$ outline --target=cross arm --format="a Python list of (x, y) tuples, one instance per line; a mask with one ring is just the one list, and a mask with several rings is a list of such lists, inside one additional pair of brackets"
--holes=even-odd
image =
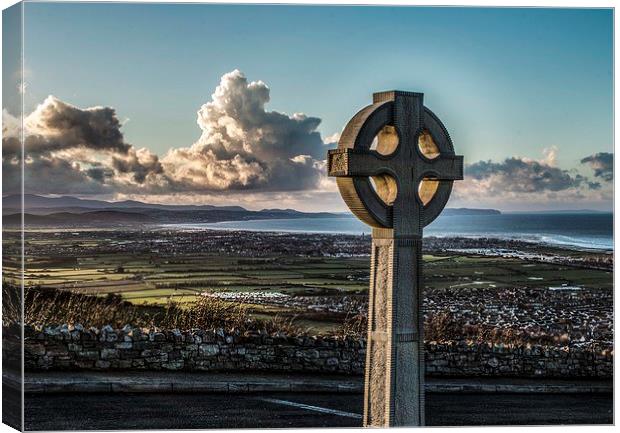
[(362, 176), (374, 176), (386, 171), (389, 162), (381, 156), (378, 152), (369, 150), (360, 151), (354, 149), (346, 148), (344, 149), (336, 149), (328, 151), (328, 172), (329, 176), (343, 177)]
[(425, 175), (431, 174), (438, 180), (463, 180), (463, 155), (440, 155), (439, 157), (423, 164), (422, 170)]

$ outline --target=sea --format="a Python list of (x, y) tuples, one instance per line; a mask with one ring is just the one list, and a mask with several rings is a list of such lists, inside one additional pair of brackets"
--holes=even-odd
[[(484, 215), (442, 215), (424, 229), (425, 236), (448, 237), (489, 237), (503, 239), (521, 240), (556, 246), (560, 246), (577, 249), (613, 251), (613, 213), (503, 213)], [(185, 229), (207, 229), (310, 233), (369, 234), (370, 228), (353, 216), (343, 215), (335, 217), (250, 220), (195, 224), (174, 224), (175, 227)]]

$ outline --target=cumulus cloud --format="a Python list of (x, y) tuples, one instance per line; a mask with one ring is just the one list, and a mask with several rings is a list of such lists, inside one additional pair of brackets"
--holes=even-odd
[(73, 148), (86, 148), (95, 150), (125, 153), (131, 146), (124, 142), (119, 122), (114, 109), (107, 107), (97, 107), (82, 109), (66, 103), (53, 96), (49, 96), (24, 120), (29, 142), (27, 147), (28, 153), (47, 153), (59, 150)]
[(526, 193), (534, 193), (546, 191), (559, 191), (579, 187), (586, 181), (584, 177), (559, 168), (550, 166), (538, 161), (530, 161), (514, 157), (510, 157), (499, 163), (489, 161), (480, 161), (466, 167), (466, 177), (479, 184), (484, 184), (488, 193), (505, 193), (509, 192)]
[(299, 113), (291, 115), (266, 110), (265, 106), (270, 99), (268, 86), (261, 81), (249, 82), (242, 72), (236, 70), (223, 76), (210, 101), (202, 106), (198, 113), (197, 122), (202, 132), (200, 139), (190, 147), (171, 150), (161, 159), (166, 171), (176, 180), (190, 189), (209, 190), (242, 189), (283, 190), (300, 190), (316, 187), (322, 174), (320, 162), (325, 156), (324, 143), (317, 128), (322, 120)]
[[(34, 193), (50, 193), (97, 194), (131, 190), (145, 184), (166, 182), (157, 156), (146, 149), (137, 149), (124, 141), (119, 122), (114, 109), (106, 107), (79, 108), (64, 102), (53, 96), (49, 96), (31, 113), (23, 119), (24, 148), (23, 153), (25, 190)], [(20, 139), (21, 125), (17, 118), (3, 110), (3, 178), (6, 191), (19, 191), (22, 150)]]
[(465, 181), (455, 183), (455, 201), (465, 202), (495, 203), (512, 201), (523, 203), (543, 203), (548, 201), (567, 202), (573, 200), (594, 199), (595, 195), (606, 196), (607, 191), (598, 192), (601, 188), (601, 184), (591, 180), (574, 170), (568, 170), (555, 166), (558, 148), (553, 147), (543, 150), (543, 158), (538, 160), (529, 158), (517, 157), (511, 157), (499, 162), (489, 161), (479, 161), (465, 166)]
[(601, 152), (583, 158), (581, 161), (582, 164), (587, 164), (594, 172), (594, 176), (603, 180), (604, 181), (609, 182), (613, 181), (613, 153)]
[[(325, 144), (317, 130), (321, 120), (301, 113), (287, 114), (265, 110), (270, 98), (268, 86), (261, 81), (249, 82), (242, 72), (236, 70), (224, 75), (212, 96), (197, 112), (197, 123), (202, 132), (200, 139), (188, 147), (172, 147), (162, 158), (145, 148), (138, 148), (126, 142), (121, 131), (122, 123), (112, 107), (79, 108), (50, 95), (24, 120), (25, 180), (27, 192), (57, 194), (165, 194), (248, 190), (255, 191), (298, 191), (319, 188), (325, 175)], [(5, 174), (5, 191), (19, 190), (20, 149), (20, 122), (4, 110), (3, 115), (3, 167)]]

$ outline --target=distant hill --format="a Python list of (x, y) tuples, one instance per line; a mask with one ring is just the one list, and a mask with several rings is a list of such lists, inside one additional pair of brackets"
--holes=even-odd
[[(69, 196), (51, 197), (47, 197), (31, 194), (24, 194), (24, 205), (25, 209), (36, 208), (77, 208), (100, 209), (122, 209), (141, 208), (158, 209), (181, 210), (213, 210), (217, 209), (222, 210), (245, 211), (246, 209), (240, 206), (189, 205), (173, 205), (146, 203), (130, 200), (111, 202), (100, 200), (81, 199)], [(3, 208), (14, 208), (19, 209), (21, 206), (21, 195), (10, 195), (3, 197)]]
[[(113, 211), (96, 211), (77, 214), (65, 212), (61, 212), (45, 215), (35, 215), (27, 213), (24, 214), (24, 221), (26, 225), (39, 226), (60, 226), (83, 225), (95, 226), (100, 225), (133, 224), (139, 224), (154, 223), (155, 221), (152, 217), (143, 214), (137, 213)], [(3, 215), (3, 225), (12, 226), (16, 226), (21, 224), (21, 213)]]
[(270, 209), (263, 209), (258, 212), (274, 212), (293, 213), (302, 213), (302, 212), (292, 209), (289, 208), (285, 209), (281, 209), (274, 208)]
[(516, 214), (604, 214), (613, 213), (612, 210), (605, 211), (605, 210), (581, 209), (573, 209), (575, 210), (567, 209), (562, 209), (560, 210), (553, 210), (531, 211), (514, 211), (509, 213)]
[[(239, 206), (189, 205), (172, 205), (145, 203), (131, 200), (115, 202), (82, 199), (70, 196), (48, 197), (29, 194), (24, 196), (25, 217), (26, 225), (39, 226), (99, 226), (125, 224), (159, 224), (204, 223), (258, 219), (318, 218), (333, 217), (348, 217), (351, 213), (303, 212), (292, 209), (263, 209), (259, 211), (251, 211)], [(21, 224), (21, 197), (17, 195), (3, 197), (3, 225), (12, 226)], [(475, 209), (459, 208), (457, 209), (445, 209), (442, 215), (478, 215), (501, 214), (495, 209)]]
[(445, 216), (470, 215), (498, 215), (502, 213), (499, 210), (493, 209), (484, 209), (462, 208), (445, 208), (441, 214)]

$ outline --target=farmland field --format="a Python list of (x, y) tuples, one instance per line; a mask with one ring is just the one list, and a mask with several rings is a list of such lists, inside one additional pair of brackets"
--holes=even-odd
[[(369, 259), (366, 240), (341, 239), (337, 236), (317, 239), (308, 236), (311, 247), (302, 246), (300, 237), (248, 234), (243, 236), (258, 236), (258, 240), (241, 253), (233, 235), (203, 233), (199, 242), (180, 232), (85, 231), (52, 233), (32, 231), (26, 233), (24, 283), (26, 287), (51, 288), (105, 297), (112, 293), (136, 305), (165, 305), (173, 302), (182, 306), (192, 304), (200, 296), (209, 295), (246, 305), (253, 316), (264, 318), (276, 315), (294, 317), (302, 324), (321, 328), (334, 326), (343, 320), (342, 310), (311, 305), (345, 297), (364, 303), (369, 283)], [(589, 266), (577, 266), (559, 261), (531, 260), (514, 257), (490, 256), (436, 249), (424, 255), (425, 290), (433, 293), (446, 294), (474, 290), (576, 288), (610, 292), (613, 284), (611, 270)], [(17, 264), (5, 255), (3, 279), (18, 280)], [(5, 250), (15, 249), (20, 240), (9, 233), (4, 242)], [(338, 252), (323, 256), (315, 254), (316, 243)], [(537, 254), (557, 255), (557, 250), (547, 251), (542, 247), (533, 247)], [(570, 250), (566, 255), (571, 261), (581, 256)], [(260, 243), (260, 250), (252, 251)]]

